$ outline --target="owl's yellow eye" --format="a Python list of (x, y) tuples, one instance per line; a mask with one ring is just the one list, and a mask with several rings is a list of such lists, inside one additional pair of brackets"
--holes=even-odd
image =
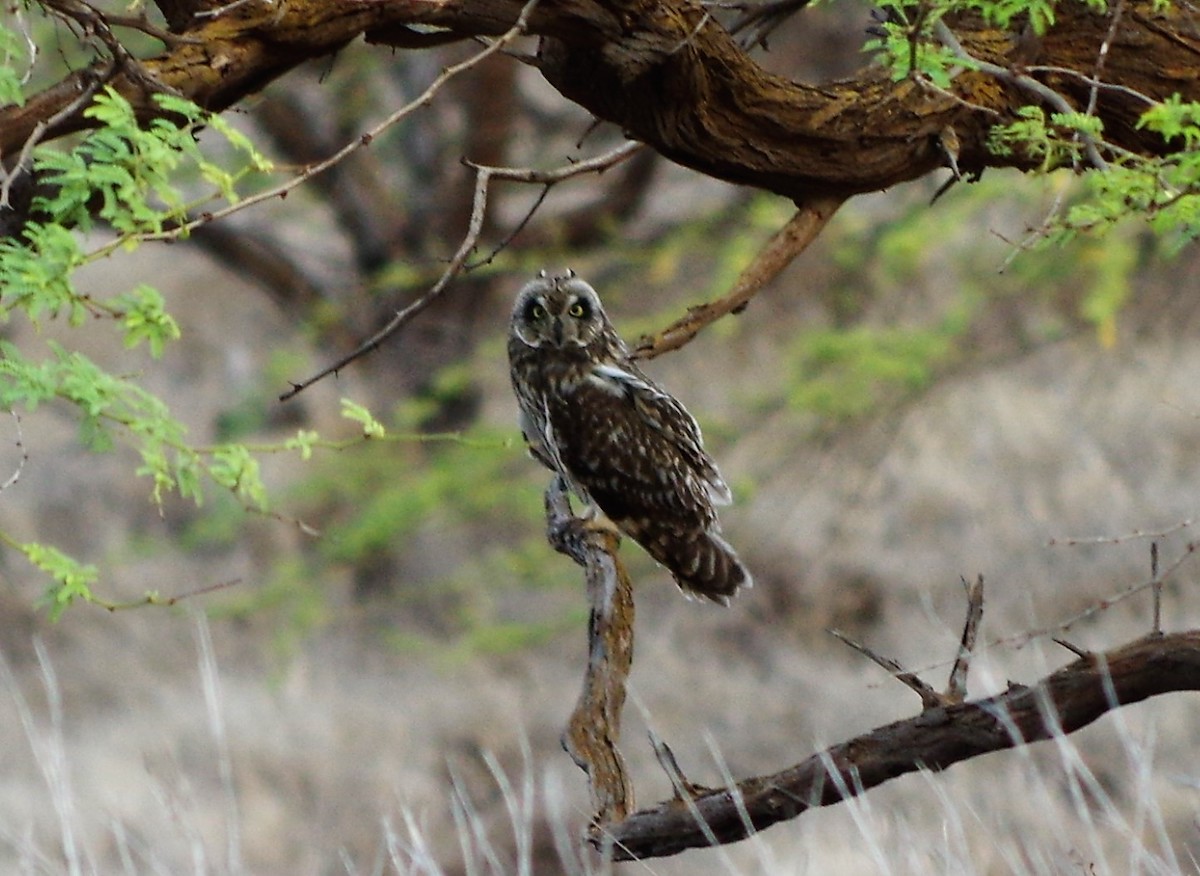
[(582, 318), (586, 316), (588, 312), (588, 307), (582, 302), (576, 302), (570, 306), (568, 312), (570, 316), (577, 318)]
[(528, 315), (531, 320), (540, 320), (546, 316), (547, 312), (544, 306), (535, 303), (529, 308)]

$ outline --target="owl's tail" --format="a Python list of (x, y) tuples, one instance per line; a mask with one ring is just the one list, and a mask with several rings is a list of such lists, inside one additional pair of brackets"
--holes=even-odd
[(717, 533), (710, 531), (693, 531), (686, 534), (661, 532), (638, 539), (651, 556), (670, 571), (679, 587), (687, 595), (701, 597), (727, 606), (739, 589), (752, 587), (752, 577), (733, 548)]

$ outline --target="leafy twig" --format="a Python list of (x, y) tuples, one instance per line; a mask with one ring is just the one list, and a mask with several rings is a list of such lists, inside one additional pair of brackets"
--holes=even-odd
[[(1039, 99), (1060, 113), (1069, 114), (1075, 111), (1063, 96), (1048, 86), (1029, 76), (975, 57), (968, 53), (951, 29), (939, 19), (934, 25), (934, 36), (955, 55), (981, 72), (986, 73)], [(1083, 131), (1076, 131), (1077, 136), (1084, 147), (1090, 165), (1097, 170), (1107, 169), (1107, 163), (1101, 155), (1095, 138)]]

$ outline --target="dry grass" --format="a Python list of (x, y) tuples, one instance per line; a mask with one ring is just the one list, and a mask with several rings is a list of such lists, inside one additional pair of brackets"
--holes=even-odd
[[(584, 822), (582, 780), (550, 740), (521, 724), (565, 714), (572, 674), (528, 668), (523, 709), (507, 703), (500, 673), (403, 671), (401, 684), (380, 676), (342, 683), (337, 671), (284, 680), (276, 690), (221, 668), (206, 620), (196, 615), (176, 625), (191, 628), (193, 669), (180, 689), (165, 692), (157, 708), (77, 722), (59, 687), (57, 665), (45, 643), (36, 647), (36, 690), (4, 663), (4, 693), (20, 725), (20, 739), (8, 738), (0, 839), (0, 867), (21, 874), (197, 873), (500, 874), (568, 873), (975, 874), (1167, 874), (1195, 872), (1200, 781), (1190, 749), (1188, 700), (1177, 696), (1122, 710), (1075, 736), (961, 765), (943, 774), (910, 777), (728, 848), (686, 853), (678, 858), (609, 867), (577, 841)], [(650, 762), (639, 724), (649, 723), (678, 745), (698, 780), (710, 782), (799, 758), (820, 743), (805, 732), (805, 703), (773, 703), (762, 718), (711, 728), (681, 726), (703, 712), (716, 721), (746, 703), (749, 672), (732, 671), (723, 704), (697, 679), (698, 702), (681, 703), (665, 678), (639, 684), (626, 743), (644, 801), (666, 794), (666, 781)], [(822, 709), (833, 708), (839, 697), (891, 699), (852, 664), (828, 655), (807, 670), (833, 693), (819, 700)], [(643, 661), (670, 659), (662, 646), (648, 641)], [(752, 696), (771, 697), (772, 682), (761, 677)], [(668, 705), (656, 717), (653, 701)]]

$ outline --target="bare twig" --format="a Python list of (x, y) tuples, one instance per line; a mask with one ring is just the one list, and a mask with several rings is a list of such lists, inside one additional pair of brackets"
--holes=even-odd
[(1124, 95), (1143, 102), (1149, 107), (1158, 105), (1159, 101), (1149, 97), (1145, 94), (1127, 86), (1100, 81), (1070, 68), (1050, 65), (1034, 65), (1024, 68), (1029, 73), (1046, 73), (1070, 77), (1096, 90), (1107, 91)]
[(386, 325), (352, 351), (310, 377), (298, 383), (293, 383), (290, 389), (279, 396), (279, 401), (286, 401), (325, 377), (339, 372), (353, 361), (376, 350), (391, 336), (436, 300), (448, 287), (452, 279), (458, 275), (469, 255), (473, 252), (481, 232), (487, 204), (489, 174), (482, 168), (477, 174), (472, 210), (467, 232), (459, 248), (439, 278), (429, 290), (406, 307), (396, 312)]
[[(476, 178), (471, 212), (466, 233), (458, 249), (439, 278), (429, 290), (406, 307), (396, 312), (386, 325), (352, 351), (307, 379), (291, 385), (290, 389), (279, 396), (279, 401), (286, 401), (325, 377), (339, 372), (353, 361), (377, 349), (380, 345), (438, 298), (462, 269), (467, 259), (474, 250), (482, 230), (487, 204), (492, 168), (480, 167), (476, 169)], [(529, 0), (513, 28), (482, 51), (469, 59), (445, 70), (422, 95), (385, 121), (383, 128), (431, 99), (437, 88), (453, 75), (475, 65), (513, 39), (524, 33), (527, 17), (538, 0)], [(326, 161), (313, 166), (323, 170), (358, 147), (352, 142)], [(383, 127), (378, 127), (369, 134), (373, 136)]]
[(1103, 655), (1088, 656), (1052, 673), (1032, 687), (1014, 685), (1001, 694), (981, 700), (936, 708), (845, 741), (775, 774), (741, 780), (734, 788), (721, 789), (685, 803), (672, 799), (636, 813), (608, 830), (606, 850), (616, 859), (641, 859), (675, 854), (686, 849), (738, 841), (773, 824), (796, 817), (812, 807), (834, 805), (899, 776), (920, 770), (938, 771), (973, 757), (1075, 732), (1115, 708), (1173, 691), (1200, 690), (1200, 631), (1142, 638)]
[(1150, 531), (1134, 530), (1128, 533), (1113, 535), (1073, 537), (1053, 537), (1047, 542), (1048, 546), (1062, 545), (1066, 546), (1087, 545), (1116, 544), (1131, 540), (1148, 538), (1153, 540), (1157, 540), (1191, 526), (1194, 521), (1188, 518), (1158, 530)]
[(974, 650), (983, 609), (983, 578), (979, 575), (974, 584), (968, 585), (964, 582), (967, 592), (968, 602), (967, 615), (945, 693), (939, 692), (919, 677), (916, 673), (906, 669), (895, 659), (883, 656), (866, 646), (851, 639), (843, 633), (835, 629), (828, 630), (832, 635), (889, 672), (892, 676), (918, 694), (924, 710), (965, 702), (970, 661)]
[(1056, 644), (1071, 652), (1080, 658), (1087, 658), (1091, 655), (1087, 650), (1083, 649), (1064, 639), (1059, 637), (1052, 637), (1052, 641)]
[[(985, 646), (989, 648), (1023, 648), (1035, 640), (1048, 639), (1078, 654), (1089, 654), (1064, 640), (1060, 636), (1080, 623), (1157, 586), (1152, 578), (1129, 585), (1108, 596), (1094, 601), (1074, 614), (1048, 625), (989, 640)], [(1189, 542), (1171, 564), (1158, 573), (1159, 586), (1179, 571), (1185, 563), (1194, 557), (1200, 548), (1200, 543)], [(911, 671), (915, 673), (925, 673), (950, 665), (952, 661), (944, 660), (929, 663)]]
[(601, 155), (586, 160), (572, 162), (550, 170), (542, 171), (531, 168), (499, 167), (486, 167), (469, 162), (463, 162), (477, 170), (488, 170), (491, 179), (509, 180), (517, 182), (542, 184), (543, 188), (523, 217), (487, 255), (468, 264), (465, 269), (471, 270), (491, 263), (525, 227), (544, 201), (550, 190), (557, 184), (567, 179), (587, 173), (601, 173), (623, 162), (645, 147), (643, 143), (628, 141)]
[(28, 453), (23, 441), (23, 435), (20, 416), (14, 409), (9, 411), (14, 420), (16, 435), (14, 443), (20, 455), (16, 468), (6, 481), (0, 484), (0, 492), (3, 492), (17, 483), (29, 459)]
[(1151, 576), (1153, 600), (1152, 623), (1152, 634), (1160, 635), (1162, 631), (1161, 624), (1161, 610), (1162, 580), (1159, 575), (1159, 558), (1158, 541), (1152, 541), (1150, 547)]
[(844, 643), (888, 671), (892, 676), (919, 695), (924, 710), (945, 705), (942, 695), (912, 672), (908, 671), (896, 660), (879, 654), (868, 647), (851, 639), (839, 630), (829, 629), (830, 633)]
[(632, 354), (634, 359), (649, 359), (686, 345), (704, 328), (725, 315), (741, 312), (762, 287), (776, 277), (814, 240), (843, 203), (843, 199), (836, 197), (822, 197), (799, 203), (797, 212), (765, 245), (741, 273), (730, 292), (720, 299), (690, 308), (686, 315), (653, 335), (642, 338)]
[(1102, 77), (1112, 43), (1116, 36), (1125, 7), (1125, 0), (1116, 0), (1112, 5), (1111, 19), (1107, 33), (1098, 51), (1095, 67), (1093, 73), (1094, 84), (1091, 85), (1087, 106), (1085, 112), (1089, 115), (1095, 114)]
[(677, 799), (684, 800), (694, 799), (709, 793), (712, 793), (714, 789), (690, 781), (683, 772), (672, 749), (652, 728), (649, 732), (649, 737), (656, 759), (663, 770), (667, 775), (674, 789)]
[(29, 167), (32, 153), (47, 131), (84, 108), (92, 99), (103, 84), (110, 80), (118, 68), (115, 60), (110, 60), (103, 70), (97, 71), (88, 81), (77, 97), (49, 118), (38, 122), (30, 135), (23, 144), (17, 159), (9, 170), (5, 171), (0, 166), (0, 209), (9, 208), (11, 188), (18, 176)]
[(586, 160), (576, 161), (548, 170), (540, 170), (533, 168), (503, 167), (489, 167), (475, 164), (469, 161), (463, 162), (478, 171), (487, 171), (489, 178), (529, 183), (539, 183), (551, 186), (570, 178), (589, 173), (600, 173), (623, 162), (645, 146), (640, 142), (628, 141), (602, 154)]
[(216, 18), (226, 13), (235, 10), (253, 0), (233, 0), (221, 6), (210, 9), (199, 10), (193, 13), (193, 16), (198, 19), (207, 18)]
[(109, 17), (84, 0), (43, 0), (41, 5), (66, 22), (74, 22), (82, 32), (81, 36), (86, 37), (94, 36), (108, 53), (117, 68), (147, 92), (164, 92), (173, 93), (174, 91), (149, 73), (116, 36), (111, 29)]
[(241, 579), (232, 579), (223, 582), (207, 585), (173, 596), (163, 596), (156, 591), (148, 591), (140, 598), (122, 602), (110, 601), (93, 595), (87, 601), (110, 612), (121, 611), (149, 606), (170, 607), (193, 598), (237, 586), (242, 583)]
[(970, 662), (975, 646), (979, 627), (982, 617), (984, 588), (982, 575), (978, 575), (974, 583), (968, 585), (963, 581), (967, 591), (968, 603), (967, 615), (957, 656), (951, 670), (945, 697), (949, 702), (958, 703), (965, 701), (967, 696), (967, 684)]

